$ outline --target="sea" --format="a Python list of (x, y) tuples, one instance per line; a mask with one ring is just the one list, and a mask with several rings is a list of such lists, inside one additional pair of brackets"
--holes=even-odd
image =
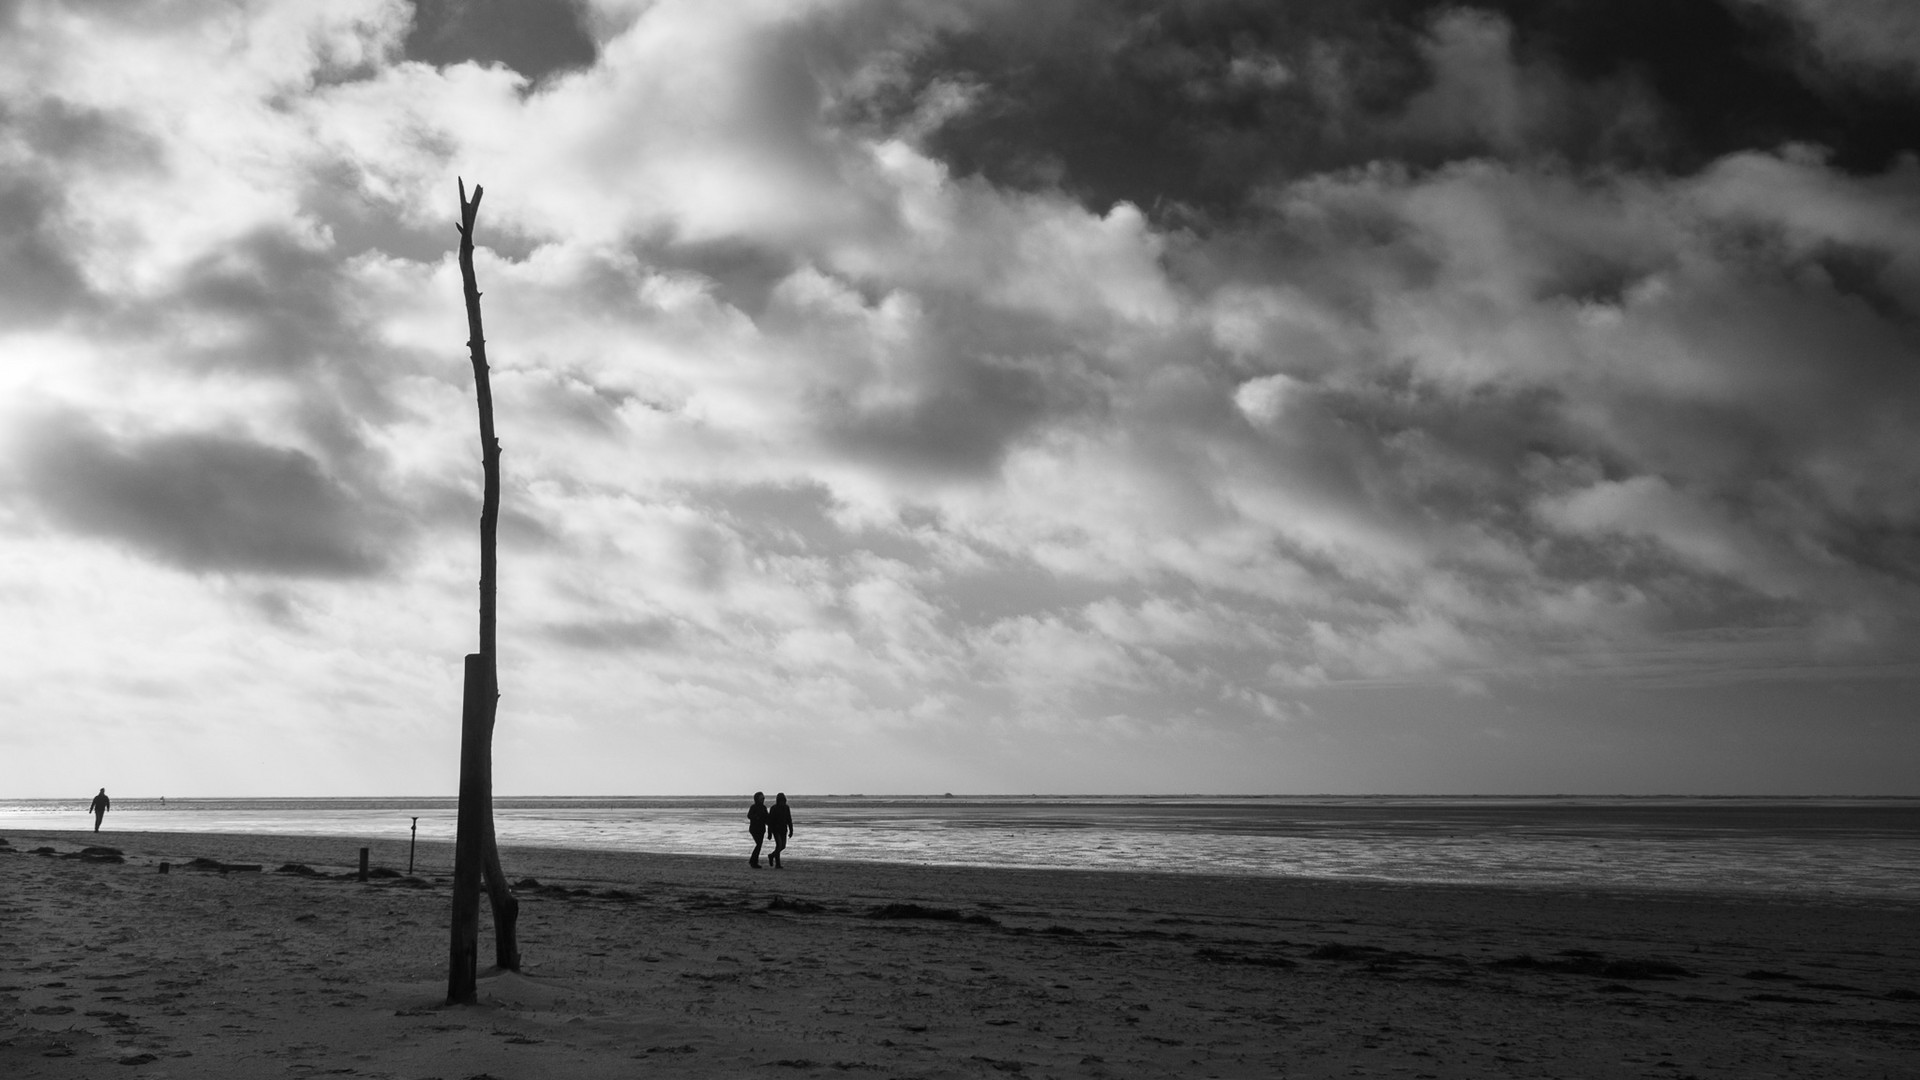
[[(795, 866), (810, 858), (927, 865), (1042, 868), (1487, 885), (1540, 885), (1604, 891), (1708, 891), (1804, 898), (1920, 901), (1920, 798), (1238, 796), (791, 796), (796, 828), (788, 858)], [(501, 844), (607, 851), (746, 856), (746, 798), (728, 797), (495, 797), (496, 833)], [(343, 836), (374, 841), (453, 840), (457, 804), (453, 798), (116, 799), (107, 830)], [(85, 800), (0, 800), (0, 834), (45, 829), (91, 829)]]

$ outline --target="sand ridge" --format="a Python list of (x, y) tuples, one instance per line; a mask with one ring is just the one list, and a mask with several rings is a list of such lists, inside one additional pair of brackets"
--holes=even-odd
[[(423, 844), (410, 880), (404, 844), (371, 844), (386, 876), (361, 884), (352, 873), (361, 842), (346, 838), (51, 832), (12, 835), (0, 853), (0, 1074), (12, 1077), (392, 1077), (404, 1080), (564, 1076), (1187, 1077), (1912, 1077), (1920, 1052), (1920, 904), (1771, 901), (1733, 896), (1639, 894), (811, 862), (796, 848), (787, 871), (752, 870), (740, 859), (513, 849), (502, 852), (522, 901), (523, 973), (490, 973), (478, 1007), (444, 1007), (447, 846)], [(261, 870), (188, 869), (192, 859)]]

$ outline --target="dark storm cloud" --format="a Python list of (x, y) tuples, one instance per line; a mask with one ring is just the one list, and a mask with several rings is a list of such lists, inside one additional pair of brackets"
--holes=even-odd
[[(885, 470), (951, 477), (992, 475), (1013, 442), (1077, 414), (1093, 415), (1103, 410), (1099, 381), (1084, 358), (1069, 351), (997, 352), (989, 344), (957, 332), (934, 346), (943, 354), (927, 358), (928, 377), (910, 392), (881, 403), (865, 403), (855, 394), (822, 393), (815, 402), (822, 435), (829, 443)], [(994, 312), (980, 309), (969, 317), (990, 320)]]
[[(1221, 213), (1240, 209), (1249, 189), (1386, 157), (1429, 168), (1460, 157), (1546, 153), (1587, 166), (1618, 164), (1686, 173), (1735, 150), (1809, 141), (1830, 148), (1841, 168), (1874, 172), (1917, 144), (1913, 94), (1903, 87), (1807, 79), (1797, 27), (1786, 17), (1742, 0), (1640, 0), (1587, 4), (1487, 0), (1472, 4), (1379, 0), (1278, 5), (1234, 0), (1176, 3), (981, 6), (972, 24), (943, 31), (865, 104), (882, 123), (905, 124), (943, 94), (967, 102), (926, 133), (924, 144), (959, 172), (1022, 188), (1064, 187), (1098, 210), (1120, 199), (1163, 211), (1170, 202)], [(1499, 136), (1486, 130), (1504, 108), (1521, 112), (1522, 127)], [(1456, 115), (1413, 124), (1442, 106)]]
[(13, 326), (28, 326), (45, 323), (86, 302), (90, 293), (78, 266), (71, 257), (62, 219), (63, 202), (52, 184), (19, 174), (10, 174), (0, 166), (0, 323)]
[(1843, 513), (1835, 514), (1825, 522), (1825, 543), (1827, 552), (1853, 565), (1876, 572), (1906, 585), (1920, 586), (1920, 522), (1914, 516), (1883, 512), (1864, 517), (1853, 517)]
[(367, 453), (365, 431), (399, 416), (388, 392), (391, 380), (414, 370), (415, 358), (380, 341), (369, 325), (369, 305), (355, 284), (353, 267), (332, 249), (301, 240), (275, 228), (260, 228), (238, 237), (186, 265), (163, 297), (128, 308), (121, 314), (122, 330), (133, 340), (154, 332), (178, 335), (169, 361), (192, 370), (216, 370), (289, 392), (290, 422), (329, 455), (330, 468), (358, 471), (368, 467), (354, 461)]
[(1920, 86), (1920, 9), (1902, 0), (1742, 0), (1747, 4), (1765, 7), (1794, 21), (1802, 33), (1802, 44), (1814, 77), (1856, 84), (1900, 82)]
[(287, 375), (322, 366), (338, 366), (367, 345), (352, 319), (345, 275), (332, 251), (305, 244), (276, 229), (259, 229), (203, 256), (184, 269), (168, 308), (215, 321), (219, 329), (214, 342), (193, 351), (205, 363), (268, 374)]
[(0, 128), (14, 127), (38, 156), (51, 161), (74, 163), (123, 173), (156, 171), (164, 164), (165, 152), (160, 140), (141, 127), (137, 118), (52, 97), (39, 100), (12, 117), (0, 111)]
[(73, 414), (45, 416), (25, 431), (20, 481), (40, 508), (58, 524), (79, 533), (124, 544), (162, 562), (194, 572), (242, 572), (325, 578), (365, 577), (382, 571), (404, 534), (395, 517), (330, 475), (311, 455), (231, 435), (194, 433), (118, 437)]
[[(1366, 31), (1368, 55), (1394, 56), (1354, 11), (1331, 5), (1190, 5), (1166, 11), (1146, 5), (1064, 4), (987, 10), (971, 27), (945, 32), (906, 64), (905, 77), (871, 102), (883, 119), (903, 121), (923, 108), (935, 90), (960, 91), (968, 107), (941, 122), (925, 139), (928, 148), (963, 174), (979, 173), (999, 185), (1026, 188), (1065, 186), (1099, 209), (1122, 198), (1150, 208), (1161, 198), (1202, 206), (1236, 204), (1249, 180), (1275, 178), (1285, 161), (1297, 169), (1339, 160), (1338, 136), (1326, 130), (1326, 116), (1300, 74), (1316, 31), (1354, 42)], [(1372, 64), (1362, 95), (1405, 96), (1375, 86), (1414, 85), (1417, 73), (1409, 41), (1399, 64)], [(1236, 61), (1247, 77), (1234, 78)]]
[(19, 164), (0, 162), (0, 319), (15, 325), (43, 324), (90, 302), (92, 298), (75, 253), (81, 244), (75, 227), (68, 219), (65, 187), (77, 175), (93, 172), (136, 175), (157, 170), (162, 156), (157, 143), (130, 119), (107, 111), (76, 105), (55, 97), (19, 104), (0, 101), (0, 145), (16, 139), (28, 156)]
[(755, 319), (763, 316), (775, 287), (804, 262), (799, 254), (743, 237), (729, 237), (715, 240), (693, 241), (659, 240), (636, 245), (636, 252), (648, 265), (663, 270), (683, 270), (695, 272), (713, 283), (715, 297)]
[(1722, 155), (1744, 149), (1770, 149), (1789, 142), (1813, 142), (1833, 151), (1835, 164), (1850, 170), (1880, 171), (1897, 155), (1920, 145), (1911, 121), (1916, 102), (1903, 88), (1887, 86), (1825, 84), (1807, 79), (1798, 62), (1804, 47), (1803, 30), (1792, 20), (1742, 0), (1622, 0), (1616, 3), (1540, 4), (1517, 0), (1481, 1), (1513, 22), (1521, 42), (1557, 59), (1573, 77), (1587, 81), (1630, 72), (1654, 89), (1673, 138), (1658, 163), (1676, 171), (1688, 171)]
[(503, 64), (535, 82), (555, 73), (591, 66), (597, 55), (597, 47), (585, 24), (583, 6), (573, 0), (415, 0), (415, 22), (404, 43), (407, 58), (443, 66), (468, 61)]

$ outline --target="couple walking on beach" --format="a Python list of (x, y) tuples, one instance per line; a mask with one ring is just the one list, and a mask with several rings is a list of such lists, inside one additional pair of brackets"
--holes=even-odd
[(791, 811), (784, 793), (776, 793), (774, 806), (770, 808), (766, 805), (764, 792), (754, 792), (752, 805), (748, 808), (748, 830), (754, 841), (753, 851), (749, 858), (750, 865), (757, 868), (761, 865), (760, 858), (766, 834), (771, 830), (774, 848), (768, 855), (768, 863), (774, 869), (782, 868), (782, 854), (793, 831)]

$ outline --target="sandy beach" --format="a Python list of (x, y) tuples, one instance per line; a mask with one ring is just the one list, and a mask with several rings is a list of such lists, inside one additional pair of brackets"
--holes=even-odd
[[(785, 871), (751, 870), (743, 859), (505, 848), (502, 855), (521, 896), (524, 973), (487, 975), (476, 1008), (443, 1005), (450, 850), (423, 843), (410, 879), (405, 844), (374, 844), (375, 879), (357, 881), (358, 840), (112, 832), (9, 833), (0, 852), (0, 1077), (496, 1077), (1073, 1077), (1915, 1077), (1920, 1050), (1920, 905), (1766, 900), (1732, 895), (1606, 893), (1116, 873), (990, 870), (811, 861), (796, 847)], [(491, 957), (491, 927), (482, 921), (482, 959)]]

